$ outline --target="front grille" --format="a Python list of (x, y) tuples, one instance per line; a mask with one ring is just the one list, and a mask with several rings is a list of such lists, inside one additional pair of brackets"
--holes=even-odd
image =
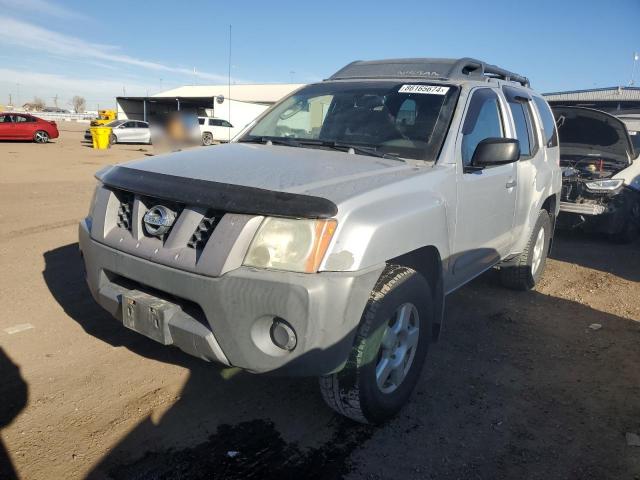
[(133, 206), (134, 200), (134, 195), (126, 192), (121, 192), (117, 194), (117, 197), (120, 202), (118, 209), (117, 216), (117, 226), (126, 230), (131, 231), (132, 225)]
[(203, 249), (218, 223), (222, 215), (214, 211), (209, 210), (205, 215), (192, 235), (187, 245), (189, 247), (198, 250)]
[[(134, 204), (137, 202), (142, 216), (154, 207), (161, 206), (171, 211), (175, 216), (173, 225), (163, 232), (152, 233), (148, 230), (144, 220), (141, 221), (140, 230), (144, 237), (157, 238), (164, 244), (172, 231), (176, 226), (181, 215), (186, 210), (192, 209), (187, 205), (158, 198), (136, 195), (130, 192), (112, 189), (113, 193), (119, 201), (116, 221), (117, 227), (133, 233), (133, 218)], [(195, 250), (199, 253), (204, 248), (216, 227), (225, 213), (212, 209), (208, 209), (195, 229), (191, 234), (186, 246)], [(187, 225), (194, 225), (188, 221)], [(174, 244), (173, 248), (178, 247)]]

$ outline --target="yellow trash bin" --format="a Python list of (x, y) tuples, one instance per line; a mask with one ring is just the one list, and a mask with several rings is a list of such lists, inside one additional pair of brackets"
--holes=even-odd
[(105, 149), (110, 148), (110, 136), (112, 131), (111, 127), (91, 127), (90, 130), (92, 136), (93, 148), (96, 149)]

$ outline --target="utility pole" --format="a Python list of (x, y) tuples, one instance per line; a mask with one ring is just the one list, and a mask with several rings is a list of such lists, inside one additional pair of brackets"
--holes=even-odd
[[(228, 100), (227, 98), (228, 104), (228, 121), (231, 122), (231, 69), (232, 35), (232, 26), (230, 23), (229, 28), (229, 43), (228, 66)], [(230, 141), (230, 129), (228, 129), (228, 141)]]

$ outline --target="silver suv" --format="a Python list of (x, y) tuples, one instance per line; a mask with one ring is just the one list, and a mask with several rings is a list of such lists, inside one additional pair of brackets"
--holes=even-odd
[(443, 329), (445, 296), (492, 267), (498, 268), (505, 286), (522, 290), (533, 288), (543, 272), (558, 210), (561, 179), (555, 122), (546, 101), (532, 91), (526, 78), (471, 58), (459, 59), (411, 59), (352, 62), (325, 81), (303, 87), (267, 110), (230, 144), (158, 156), (102, 169), (89, 215), (80, 224), (79, 233), (89, 286), (95, 300), (128, 328), (206, 360), (257, 372), (319, 376), (323, 398), (338, 412), (358, 421), (376, 423), (391, 417), (406, 402), (417, 381), (429, 347)]

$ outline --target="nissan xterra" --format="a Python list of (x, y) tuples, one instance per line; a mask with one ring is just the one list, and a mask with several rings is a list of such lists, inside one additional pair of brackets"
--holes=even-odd
[(472, 58), (360, 61), (349, 64), (327, 80), (300, 88), (265, 112), (229, 144), (152, 157), (102, 169), (89, 213), (78, 227), (89, 288), (97, 302), (130, 329), (201, 358), (259, 373), (319, 376), (322, 395), (335, 411), (361, 422), (381, 422), (396, 413), (407, 400), (417, 382), (429, 345), (442, 331), (445, 296), (494, 266), (507, 287), (525, 290), (534, 287), (543, 272), (558, 212), (561, 177), (555, 121), (545, 100), (530, 89), (526, 78)]

